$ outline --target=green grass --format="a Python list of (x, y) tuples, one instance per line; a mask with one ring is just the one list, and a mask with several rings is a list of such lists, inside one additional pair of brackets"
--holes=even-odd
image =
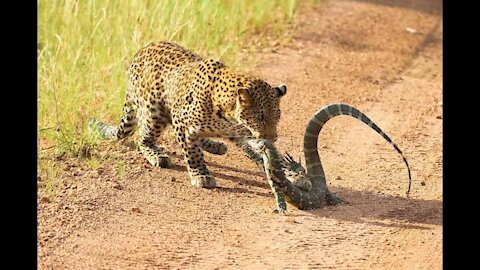
[(61, 189), (63, 184), (63, 180), (59, 177), (60, 169), (56, 163), (52, 160), (46, 160), (42, 161), (38, 160), (37, 163), (37, 169), (39, 177), (37, 179), (39, 189), (42, 189), (48, 197), (55, 197)]
[(38, 2), (38, 115), (39, 137), (45, 139), (55, 145), (59, 152), (88, 157), (90, 152), (95, 146), (96, 141), (87, 131), (86, 124), (89, 117), (96, 117), (112, 124), (120, 120), (125, 92), (126, 78), (125, 70), (136, 51), (152, 41), (166, 40), (179, 43), (203, 56), (220, 60), (228, 65), (241, 68), (249, 63), (240, 63), (239, 56), (242, 49), (257, 45), (261, 38), (254, 39), (267, 33), (271, 37), (279, 37), (292, 22), (298, 5), (297, 0), (210, 0), (186, 1), (166, 0), (124, 1), (102, 0), (93, 1), (43, 0)]

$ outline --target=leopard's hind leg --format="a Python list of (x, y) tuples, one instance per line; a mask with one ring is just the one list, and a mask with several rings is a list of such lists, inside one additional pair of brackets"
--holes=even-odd
[(156, 145), (157, 138), (161, 135), (166, 127), (170, 124), (170, 120), (164, 108), (160, 106), (155, 107), (149, 106), (141, 106), (139, 118), (139, 149), (150, 164), (157, 167), (167, 168), (173, 166), (170, 158), (163, 148)]

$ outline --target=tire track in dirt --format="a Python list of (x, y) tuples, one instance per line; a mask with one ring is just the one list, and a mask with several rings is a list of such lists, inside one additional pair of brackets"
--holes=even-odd
[[(382, 138), (354, 119), (339, 117), (328, 123), (320, 137), (320, 153), (328, 181), (333, 190), (352, 204), (302, 212), (289, 205), (289, 213), (286, 217), (271, 213), (276, 205), (262, 173), (234, 147), (224, 156), (207, 155), (207, 161), (221, 188), (213, 190), (201, 190), (191, 187), (182, 160), (174, 160), (177, 165), (172, 170), (164, 170), (145, 165), (143, 158), (129, 147), (119, 144), (103, 143), (102, 165), (94, 170), (76, 165), (76, 160), (64, 160), (63, 185), (60, 194), (51, 202), (39, 201), (39, 269), (367, 269), (437, 269), (441, 267), (442, 165), (442, 144), (441, 106), (441, 16), (416, 9), (358, 1), (324, 1), (319, 7), (300, 16), (290, 46), (257, 56), (260, 63), (254, 72), (273, 84), (284, 82), (289, 86), (288, 96), (282, 103), (282, 118), (280, 122), (278, 148), (297, 156), (302, 151), (303, 132), (309, 117), (321, 107), (333, 102), (350, 103), (365, 112), (394, 139), (407, 156), (413, 172), (412, 196), (406, 199), (407, 173), (401, 159)], [(167, 149), (178, 152), (178, 148), (170, 139), (166, 144)], [(416, 28), (417, 34), (406, 32), (405, 27)], [(40, 189), (39, 198), (45, 196)]]

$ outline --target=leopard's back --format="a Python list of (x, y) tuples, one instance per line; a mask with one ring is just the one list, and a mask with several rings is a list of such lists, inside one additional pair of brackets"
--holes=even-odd
[(190, 63), (204, 60), (198, 55), (177, 44), (168, 42), (154, 42), (139, 50), (135, 55), (127, 72), (128, 76), (128, 81), (130, 85), (129, 90), (134, 91), (139, 95), (139, 98), (147, 99), (153, 95), (161, 94), (165, 89), (164, 84), (165, 82), (171, 74), (183, 66)]

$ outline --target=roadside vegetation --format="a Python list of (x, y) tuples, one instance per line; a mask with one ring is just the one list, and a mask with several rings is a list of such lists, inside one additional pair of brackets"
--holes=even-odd
[[(230, 66), (248, 70), (249, 51), (264, 46), (285, 36), (293, 22), (297, 11), (300, 6), (313, 4), (317, 1), (307, 1), (300, 3), (295, 0), (248, 0), (242, 1), (220, 0), (186, 1), (168, 0), (123, 1), (101, 0), (91, 1), (59, 0), (53, 1), (38, 0), (38, 32), (37, 51), (38, 73), (38, 123), (39, 157), (43, 157), (44, 146), (53, 151), (53, 158), (65, 155), (90, 158), (92, 150), (97, 146), (97, 137), (89, 132), (86, 126), (88, 119), (93, 116), (113, 124), (120, 120), (125, 92), (126, 77), (125, 71), (135, 52), (152, 41), (166, 40), (179, 43), (203, 56), (218, 59)], [(48, 172), (49, 177), (54, 177), (54, 170), (39, 158), (39, 175)]]

